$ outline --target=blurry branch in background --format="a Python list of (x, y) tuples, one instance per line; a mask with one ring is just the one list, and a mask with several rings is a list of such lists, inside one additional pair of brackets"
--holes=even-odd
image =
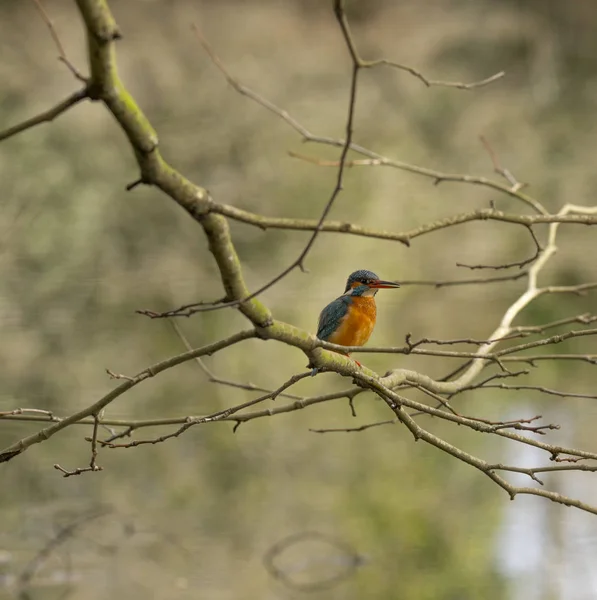
[[(408, 71), (428, 84), (447, 85), (425, 79), (419, 72), (386, 60), (368, 62), (361, 59), (347, 22), (342, 0), (333, 2), (335, 16), (352, 64), (344, 140), (313, 135), (287, 113), (233, 78), (195, 27), (202, 46), (235, 90), (255, 101), (286, 122), (307, 141), (340, 148), (340, 157), (334, 161), (306, 158), (310, 163), (337, 168), (334, 186), (317, 220), (303, 220), (263, 216), (216, 202), (203, 187), (193, 184), (162, 158), (157, 134), (118, 76), (114, 43), (122, 36), (105, 0), (76, 0), (86, 28), (91, 76), (85, 89), (111, 113), (127, 137), (141, 174), (127, 189), (143, 184), (155, 186), (183, 208), (202, 228), (219, 271), (224, 293), (219, 301), (204, 300), (166, 312), (138, 311), (152, 318), (188, 316), (196, 312), (237, 308), (252, 326), (226, 338), (193, 349), (178, 326), (173, 324), (187, 351), (164, 360), (133, 376), (107, 371), (119, 384), (96, 402), (64, 418), (40, 409), (16, 409), (0, 413), (2, 421), (46, 422), (44, 428), (0, 450), (0, 462), (7, 461), (72, 425), (92, 426), (90, 466), (69, 471), (56, 465), (65, 477), (99, 469), (96, 464), (98, 450), (160, 443), (176, 438), (194, 426), (231, 421), (235, 429), (248, 421), (293, 412), (320, 403), (346, 398), (353, 417), (355, 397), (370, 391), (386, 404), (393, 418), (340, 430), (353, 432), (398, 422), (409, 430), (412, 436), (477, 469), (514, 498), (518, 494), (531, 494), (597, 514), (597, 507), (543, 488), (540, 473), (560, 471), (597, 471), (597, 466), (578, 461), (597, 461), (597, 453), (538, 441), (535, 437), (559, 428), (557, 424), (541, 422), (539, 414), (500, 422), (460, 413), (452, 400), (463, 392), (498, 388), (510, 391), (524, 389), (547, 395), (589, 398), (593, 395), (553, 389), (543, 385), (501, 383), (526, 376), (529, 370), (510, 371), (508, 363), (534, 363), (543, 360), (577, 360), (597, 365), (595, 354), (527, 354), (528, 350), (553, 346), (571, 339), (597, 335), (597, 329), (569, 327), (573, 324), (590, 325), (596, 318), (588, 314), (566, 317), (540, 325), (513, 325), (520, 313), (540, 296), (562, 294), (584, 294), (597, 287), (596, 281), (567, 286), (539, 285), (539, 276), (557, 250), (556, 239), (560, 223), (597, 225), (597, 208), (567, 204), (551, 215), (541, 202), (521, 192), (522, 185), (502, 166), (493, 148), (484, 140), (496, 172), (506, 180), (506, 184), (481, 177), (443, 173), (382, 156), (353, 142), (353, 125), (360, 70), (385, 65)], [(467, 268), (519, 269), (514, 275), (454, 282), (409, 282), (439, 286), (525, 279), (527, 284), (519, 297), (513, 300), (486, 341), (463, 337), (458, 340), (411, 339), (408, 335), (404, 346), (388, 348), (346, 348), (323, 342), (312, 334), (273, 318), (270, 309), (256, 297), (295, 269), (305, 269), (305, 260), (321, 232), (329, 231), (392, 240), (409, 245), (412, 239), (471, 221), (500, 221), (524, 227), (531, 235), (535, 253), (528, 259), (494, 266), (476, 265)], [(532, 214), (506, 213), (491, 206), (423, 224), (407, 232), (396, 233), (367, 229), (354, 224), (325, 221), (330, 209), (340, 196), (345, 170), (351, 166), (387, 166), (426, 177), (436, 184), (450, 181), (486, 187), (516, 200)], [(130, 389), (164, 371), (194, 359), (211, 383), (262, 394), (212, 414), (145, 420), (109, 419), (104, 410)], [(287, 390), (312, 372), (298, 372), (274, 390), (215, 376), (202, 358), (249, 339), (268, 340), (297, 348), (319, 373), (336, 373), (351, 380), (351, 386), (338, 392), (305, 397), (288, 394)], [(295, 261), (256, 291), (249, 292), (230, 232), (228, 218), (266, 229), (308, 230), (313, 233)], [(425, 429), (418, 418), (425, 416), (544, 451), (545, 459), (559, 464), (527, 468), (482, 460)], [(415, 370), (395, 369), (382, 377), (337, 351), (380, 352), (440, 357), (463, 362), (449, 375), (437, 380)], [(166, 434), (119, 443), (141, 428), (171, 427)], [(534, 487), (516, 487), (503, 477), (506, 473), (526, 474)], [(474, 344), (474, 352), (433, 348), (453, 344)], [(500, 74), (478, 83), (451, 85), (467, 89), (495, 81)], [(534, 226), (548, 224), (546, 241), (536, 235)], [(99, 440), (98, 427), (122, 428)], [(290, 402), (266, 407), (256, 405), (285, 397)], [(12, 128), (11, 136), (32, 126), (30, 121)], [(544, 336), (547, 330), (568, 325), (563, 333)], [(545, 337), (521, 344), (513, 340), (536, 335)], [(349, 150), (366, 158), (348, 161)], [(410, 398), (411, 393), (422, 394), (427, 403)]]
[(366, 564), (367, 558), (357, 553), (350, 545), (334, 536), (327, 535), (316, 531), (307, 531), (288, 536), (273, 544), (265, 553), (263, 557), (263, 564), (270, 575), (292, 590), (303, 592), (313, 592), (327, 589), (339, 583), (353, 574), (356, 569)]
[(33, 1), (41, 16), (48, 28), (59, 54), (58, 58), (70, 71), (78, 80), (84, 83), (87, 83), (87, 78), (83, 76), (67, 57), (64, 47), (50, 18), (45, 9), (41, 0), (33, 0)]
[(16, 584), (17, 597), (22, 600), (27, 600), (34, 597), (28, 592), (33, 580), (40, 569), (57, 549), (78, 533), (80, 529), (101, 517), (107, 515), (111, 510), (107, 507), (96, 507), (83, 513), (72, 519), (65, 525), (59, 528), (55, 535), (47, 542), (25, 566), (19, 575)]
[(501, 163), (497, 154), (485, 136), (481, 135), (479, 139), (488, 153), (496, 173), (500, 175), (510, 184), (513, 191), (519, 191), (528, 184), (519, 182), (512, 174), (509, 169), (502, 167)]

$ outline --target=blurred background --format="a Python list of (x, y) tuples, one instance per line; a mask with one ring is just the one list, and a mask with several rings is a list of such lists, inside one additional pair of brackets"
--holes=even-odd
[[(71, 427), (0, 468), (0, 598), (271, 598), (443, 600), (485, 599), (587, 599), (597, 597), (596, 517), (525, 496), (513, 502), (482, 474), (419, 442), (396, 424), (356, 433), (315, 434), (308, 428), (349, 427), (389, 418), (387, 411), (370, 393), (356, 398), (354, 419), (345, 399), (243, 425), (233, 436), (231, 423), (197, 427), (161, 445), (100, 451), (98, 461), (104, 472), (63, 479), (53, 463), (72, 469), (89, 463), (88, 427)], [(124, 192), (139, 172), (123, 135), (103, 106), (84, 102), (54, 121), (0, 143), (0, 411), (32, 406), (64, 416), (93, 402), (114, 386), (104, 369), (130, 374), (184, 349), (168, 323), (135, 315), (135, 309), (167, 310), (192, 301), (221, 298), (220, 280), (200, 227), (159, 191), (142, 187)], [(354, 140), (392, 158), (443, 171), (495, 176), (478, 136), (485, 134), (505, 165), (553, 212), (567, 202), (594, 205), (597, 72), (597, 7), (592, 1), (348, 1), (348, 16), (363, 58), (385, 57), (416, 67), (432, 79), (475, 82), (504, 69), (506, 78), (471, 92), (425, 85), (407, 74), (383, 68), (362, 73)], [(111, 4), (124, 36), (117, 48), (122, 78), (157, 130), (164, 158), (223, 202), (266, 215), (317, 218), (334, 186), (336, 171), (288, 157), (289, 149), (322, 158), (337, 158), (338, 151), (306, 144), (281, 120), (232, 90), (201, 48), (190, 27), (197, 23), (233, 75), (291, 114), (315, 134), (343, 137), (351, 64), (328, 1), (242, 1), (130, 0)], [(294, 272), (262, 297), (278, 318), (314, 332), (320, 308), (342, 292), (347, 274), (364, 267), (387, 279), (460, 279), (472, 274), (455, 263), (503, 263), (532, 255), (532, 244), (522, 228), (480, 221), (416, 239), (409, 249), (397, 243), (331, 234), (321, 234), (307, 261), (309, 273)], [(445, 216), (495, 204), (506, 211), (526, 210), (520, 203), (482, 188), (432, 181), (392, 169), (351, 168), (331, 217), (400, 232)], [(524, 287), (524, 280), (483, 286), (413, 287), (378, 294), (379, 321), (371, 343), (400, 345), (409, 331), (415, 338), (486, 338)], [(3, 0), (0, 4), (0, 130), (51, 107), (79, 86), (57, 58), (56, 48), (32, 1)], [(204, 414), (247, 400), (257, 394), (211, 384), (196, 364), (187, 363), (139, 386), (110, 405), (105, 417), (133, 419)], [(562, 426), (548, 441), (594, 450), (595, 401), (493, 390), (459, 396), (457, 409), (487, 418), (543, 417)], [(293, 349), (252, 339), (205, 360), (218, 376), (274, 388), (305, 367), (305, 356)], [(232, 222), (232, 232), (251, 290), (268, 280), (297, 256), (309, 235), (299, 232), (262, 231)], [(560, 229), (560, 252), (543, 274), (541, 283), (572, 284), (595, 280), (595, 231), (569, 227)], [(488, 460), (526, 465), (545, 463), (549, 457), (423, 419), (434, 432)], [(523, 383), (594, 394), (595, 366), (570, 361), (541, 363)], [(44, 1), (70, 59), (86, 73), (84, 34), (74, 2)], [(208, 343), (247, 325), (236, 311), (202, 313), (179, 323), (193, 346)], [(594, 297), (543, 297), (521, 314), (516, 324), (538, 324), (594, 310)], [(361, 361), (379, 372), (402, 366), (440, 377), (458, 364), (421, 357), (361, 355)], [(549, 488), (596, 503), (594, 474), (545, 477)], [(311, 396), (345, 388), (348, 382), (329, 373), (299, 384), (292, 392)], [(39, 424), (0, 420), (0, 447), (38, 430)], [(558, 346), (560, 352), (589, 352), (592, 344), (585, 340)], [(139, 438), (168, 432), (144, 430)]]

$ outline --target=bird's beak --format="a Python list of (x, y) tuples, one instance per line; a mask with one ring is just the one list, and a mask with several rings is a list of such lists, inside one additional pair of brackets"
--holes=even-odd
[(396, 282), (381, 280), (377, 280), (368, 284), (370, 288), (379, 289), (384, 289), (399, 288), (400, 284)]

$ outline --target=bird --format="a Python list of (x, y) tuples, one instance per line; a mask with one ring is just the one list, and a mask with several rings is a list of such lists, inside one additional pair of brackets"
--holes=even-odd
[[(392, 289), (401, 287), (398, 282), (381, 280), (374, 272), (367, 270), (357, 270), (350, 274), (346, 282), (344, 293), (325, 307), (320, 314), (317, 333), (319, 339), (344, 346), (362, 346), (368, 341), (375, 326), (377, 311), (374, 297), (379, 289)], [(359, 362), (355, 360), (358, 365), (362, 366)], [(344, 353), (349, 356), (348, 352)]]

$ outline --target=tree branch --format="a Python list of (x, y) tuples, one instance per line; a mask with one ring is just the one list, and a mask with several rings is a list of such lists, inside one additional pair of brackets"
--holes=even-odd
[(83, 88), (69, 96), (54, 107), (35, 116), (0, 132), (0, 142), (45, 122), (50, 122), (84, 99), (89, 98), (89, 92), (87, 88)]
[(32, 435), (26, 437), (0, 451), (0, 463), (8, 461), (26, 450), (33, 445), (45, 441), (66, 427), (100, 411), (131, 388), (148, 379), (170, 368), (199, 356), (209, 355), (244, 340), (255, 338), (257, 333), (252, 329), (237, 333), (227, 338), (191, 351), (167, 359), (145, 369), (135, 376), (126, 380), (93, 404), (43, 429)]

